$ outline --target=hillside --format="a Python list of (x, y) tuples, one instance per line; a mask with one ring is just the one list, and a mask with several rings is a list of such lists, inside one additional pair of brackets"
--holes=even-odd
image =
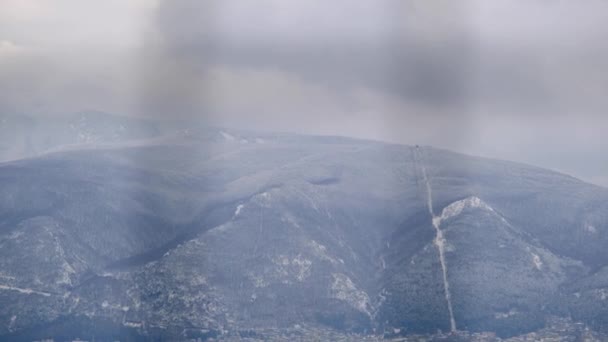
[[(29, 152), (13, 152), (27, 158), (9, 160), (0, 164), (0, 340), (29, 340), (42, 337), (136, 340), (157, 336), (174, 339), (221, 337), (236, 333), (260, 334), (265, 329), (288, 331), (301, 327), (378, 336), (388, 331), (395, 335), (447, 332), (492, 332), (504, 338), (541, 330), (553, 316), (580, 322), (605, 333), (608, 301), (608, 190), (557, 173), (517, 163), (473, 157), (428, 147), (406, 146), (342, 138), (247, 132), (207, 127), (161, 126), (135, 121), (129, 126), (117, 119), (95, 123), (87, 141), (71, 141), (63, 131), (45, 140), (62, 142), (45, 146), (37, 132), (19, 133), (19, 138), (37, 147)], [(74, 128), (76, 140), (85, 128)], [(127, 130), (124, 140), (114, 133)]]

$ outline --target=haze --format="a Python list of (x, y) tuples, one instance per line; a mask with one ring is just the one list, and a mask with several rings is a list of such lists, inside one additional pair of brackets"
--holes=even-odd
[(608, 2), (596, 0), (584, 1), (537, 0), (533, 1), (416, 1), (312, 0), (284, 1), (108, 0), (96, 3), (73, 0), (0, 0), (0, 113), (57, 116), (89, 109), (124, 115), (197, 118), (215, 124), (246, 128), (361, 137), (409, 144), (431, 145), (471, 154), (525, 162), (563, 172), (608, 187), (608, 140), (604, 137), (608, 129), (608, 44)]

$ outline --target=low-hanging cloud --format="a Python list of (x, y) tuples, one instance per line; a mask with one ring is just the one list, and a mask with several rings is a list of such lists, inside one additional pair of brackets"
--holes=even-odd
[[(276, 0), (244, 1), (150, 0), (110, 1), (87, 7), (74, 0), (38, 1), (7, 1), (0, 6), (0, 111), (54, 115), (89, 108), (130, 115), (175, 116), (197, 117), (219, 124), (311, 133), (348, 135), (407, 143), (428, 144), (488, 156), (524, 161), (572, 173), (602, 183), (602, 175), (608, 173), (608, 161), (599, 157), (608, 145), (602, 134), (608, 129), (605, 111), (608, 106), (605, 90), (608, 86), (607, 3), (603, 1), (450, 1), (394, 0), (284, 1)], [(591, 159), (586, 163), (580, 161), (581, 150)]]

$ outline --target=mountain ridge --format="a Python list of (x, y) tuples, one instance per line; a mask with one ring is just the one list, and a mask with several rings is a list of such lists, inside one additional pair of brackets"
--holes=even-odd
[[(137, 146), (62, 151), (0, 164), (0, 304), (0, 339), (39, 338), (53, 336), (90, 337), (93, 332), (110, 339), (128, 336), (144, 339), (159, 335), (182, 340), (187, 336), (227, 336), (235, 332), (308, 326), (340, 332), (372, 335), (393, 330), (407, 335), (440, 331), (493, 332), (504, 338), (542, 329), (552, 316), (567, 317), (603, 331), (599, 316), (608, 311), (601, 294), (608, 293), (608, 279), (601, 270), (608, 267), (608, 257), (603, 248), (608, 241), (608, 190), (561, 174), (522, 164), (468, 156), (439, 149), (346, 139), (260, 133), (204, 128), (199, 133)], [(446, 302), (445, 280), (449, 281), (452, 316)], [(90, 326), (99, 323), (106, 335)], [(441, 242), (444, 263), (439, 252), (437, 242)]]

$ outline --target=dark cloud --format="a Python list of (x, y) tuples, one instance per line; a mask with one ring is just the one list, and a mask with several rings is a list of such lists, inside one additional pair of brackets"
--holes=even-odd
[[(519, 1), (507, 6), (501, 1), (493, 8), (483, 10), (479, 2), (465, 1), (455, 7), (444, 1), (426, 3), (421, 1), (379, 1), (370, 6), (361, 1), (326, 3), (315, 1), (290, 3), (291, 11), (281, 11), (280, 1), (264, 1), (236, 6), (230, 2), (179, 0), (161, 2), (157, 17), (158, 30), (165, 49), (170, 52), (172, 58), (204, 68), (210, 65), (225, 65), (237, 68), (277, 69), (296, 74), (304, 81), (328, 85), (335, 88), (369, 87), (399, 97), (408, 102), (421, 102), (427, 105), (466, 108), (478, 103), (539, 111), (552, 112), (567, 104), (558, 102), (564, 96), (580, 96), (584, 103), (594, 100), (577, 85), (565, 69), (573, 69), (580, 74), (590, 73), (596, 67), (607, 68), (608, 50), (600, 47), (602, 34), (608, 33), (603, 23), (581, 27), (563, 13), (570, 8), (578, 9), (582, 5), (567, 5), (536, 1), (525, 4)], [(586, 41), (580, 38), (580, 30), (583, 34), (596, 36), (597, 40)], [(588, 6), (590, 12), (608, 7), (596, 3)], [(591, 61), (578, 61), (591, 51), (595, 54)], [(529, 32), (518, 30), (518, 24), (531, 27)], [(540, 11), (543, 16), (532, 18), (527, 16)], [(497, 10), (503, 10), (507, 18), (501, 18)], [(603, 86), (591, 83), (590, 87)], [(582, 56), (572, 51), (582, 51)]]
[[(412, 101), (430, 102), (441, 105), (462, 105), (467, 89), (467, 76), (471, 73), (474, 47), (470, 37), (464, 31), (458, 36), (449, 32), (453, 39), (442, 37), (438, 42), (402, 29), (402, 20), (409, 20), (408, 12), (415, 12), (416, 7), (393, 1), (387, 1), (372, 7), (382, 9), (373, 14), (365, 13), (366, 6), (356, 6), (357, 2), (339, 2), (328, 6), (312, 0), (313, 5), (305, 5), (301, 2), (295, 4), (296, 11), (304, 12), (301, 19), (283, 18), (286, 23), (271, 17), (269, 22), (255, 16), (261, 12), (272, 12), (271, 8), (277, 6), (278, 1), (262, 1), (253, 6), (244, 4), (242, 19), (252, 20), (253, 24), (238, 23), (239, 18), (232, 18), (231, 14), (238, 11), (220, 1), (207, 1), (179, 0), (161, 2), (157, 18), (161, 43), (164, 51), (169, 51), (171, 58), (185, 62), (188, 68), (203, 69), (210, 65), (226, 65), (238, 68), (277, 69), (296, 74), (304, 81), (327, 85), (336, 88), (369, 87)], [(327, 17), (338, 22), (321, 23), (319, 28), (315, 28), (317, 17)], [(307, 19), (305, 27), (296, 26)]]

